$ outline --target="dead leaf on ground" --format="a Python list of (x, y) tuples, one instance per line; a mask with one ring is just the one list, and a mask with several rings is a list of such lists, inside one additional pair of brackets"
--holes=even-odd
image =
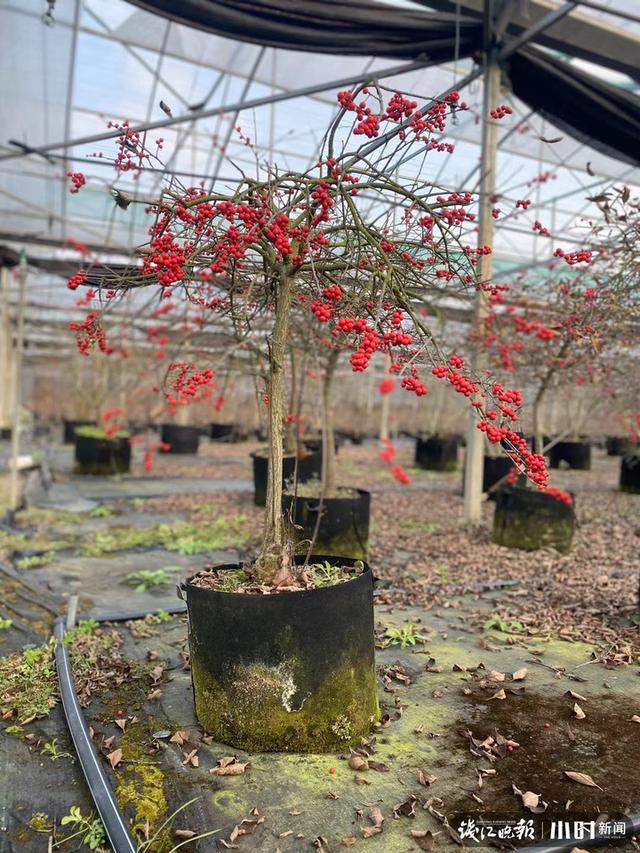
[(567, 696), (579, 701), (587, 701), (586, 697), (572, 690), (567, 690), (565, 694)]
[(502, 682), (506, 679), (505, 673), (493, 670), (486, 674), (486, 679), (490, 681)]
[(198, 751), (197, 748), (192, 750), (188, 754), (184, 753), (185, 757), (182, 763), (184, 765), (190, 765), (196, 768), (199, 766), (199, 759), (197, 753)]
[(506, 693), (504, 689), (500, 689), (500, 690), (490, 697), (489, 697), (488, 701), (495, 700), (502, 700), (506, 699)]
[(638, 715), (634, 715), (631, 717), (631, 721), (638, 723), (640, 723), (640, 716)]
[(354, 782), (359, 785), (369, 785), (371, 784), (369, 780), (364, 777), (357, 774), (354, 777)]
[(383, 824), (385, 819), (379, 807), (377, 806), (372, 806), (369, 810), (368, 815), (369, 819), (373, 825), (369, 827), (362, 827), (361, 832), (363, 837), (368, 838), (383, 832)]
[(573, 712), (576, 718), (579, 720), (585, 719), (586, 715), (578, 703), (574, 703)]
[(568, 771), (564, 770), (563, 772), (566, 777), (575, 782), (585, 786), (598, 788), (599, 790), (603, 790), (592, 778), (591, 776), (585, 773), (574, 771)]
[(115, 769), (122, 759), (122, 749), (118, 748), (107, 755), (107, 758), (112, 768)]
[(433, 835), (430, 830), (411, 830), (411, 835), (421, 850), (426, 851), (431, 851), (434, 847), (434, 840)]
[(436, 781), (437, 777), (429, 772), (422, 770), (418, 770), (416, 774), (417, 780), (420, 784), (426, 787), (430, 786)]
[(190, 740), (190, 736), (188, 732), (183, 730), (178, 730), (170, 737), (170, 742), (176, 743), (181, 746), (186, 742)]
[(349, 759), (348, 764), (351, 769), (356, 771), (365, 770), (369, 770), (369, 763), (364, 757), (360, 755), (356, 752), (352, 750)]
[(195, 831), (187, 829), (178, 829), (174, 831), (175, 837), (183, 839), (188, 839), (192, 838), (197, 834)]
[(222, 776), (231, 776), (243, 774), (249, 765), (250, 762), (240, 763), (234, 755), (229, 757), (223, 757), (217, 761), (217, 767), (210, 770), (211, 774)]
[(512, 676), (512, 680), (515, 681), (523, 680), (526, 678), (528, 671), (526, 668), (522, 668), (514, 672)]
[(375, 761), (370, 759), (368, 763), (370, 768), (378, 772), (390, 772), (390, 768), (387, 765), (380, 761)]

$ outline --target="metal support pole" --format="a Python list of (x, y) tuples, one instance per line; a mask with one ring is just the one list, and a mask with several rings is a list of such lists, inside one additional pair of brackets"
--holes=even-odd
[(18, 274), (18, 296), (16, 322), (16, 334), (13, 355), (13, 401), (12, 422), (10, 488), (10, 511), (18, 510), (19, 500), (19, 482), (18, 459), (20, 444), (19, 432), (20, 428), (20, 413), (22, 398), (21, 390), (22, 378), (22, 360), (24, 337), (24, 309), (27, 268), (26, 252), (22, 250)]
[[(494, 52), (488, 52), (484, 80), (482, 140), (481, 164), (482, 168), (480, 191), (479, 224), (478, 245), (493, 245), (494, 221), (492, 214), (492, 198), (496, 185), (497, 139), (497, 122), (490, 118), (489, 112), (498, 104), (500, 85), (500, 69)], [(485, 435), (476, 428), (476, 419), (472, 416), (468, 431), (465, 460), (464, 515), (465, 521), (478, 522), (482, 516), (482, 489)], [(488, 304), (485, 292), (480, 289), (476, 295), (473, 317), (474, 326), (479, 329), (488, 313)], [(478, 268), (479, 279), (484, 282), (492, 279), (492, 254), (480, 256)], [(483, 370), (486, 360), (478, 346), (472, 359), (474, 370)]]

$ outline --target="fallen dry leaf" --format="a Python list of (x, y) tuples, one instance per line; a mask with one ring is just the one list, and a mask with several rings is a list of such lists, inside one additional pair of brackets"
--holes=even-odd
[(436, 781), (437, 777), (427, 771), (418, 770), (416, 774), (417, 780), (421, 785), (428, 787)]
[(594, 787), (603, 790), (592, 778), (592, 777), (585, 773), (573, 771), (568, 771), (564, 770), (563, 772), (570, 780), (588, 787)]
[(640, 716), (638, 715), (634, 715), (631, 717), (631, 721), (638, 723), (640, 723)]
[(218, 766), (210, 770), (211, 774), (222, 776), (231, 776), (243, 774), (249, 765), (249, 762), (243, 763), (238, 761), (235, 756), (219, 758), (217, 764)]
[(195, 831), (187, 829), (182, 830), (178, 829), (174, 831), (175, 837), (183, 839), (188, 839), (193, 838), (197, 834)]
[(502, 682), (506, 679), (505, 673), (493, 670), (486, 674), (486, 679), (490, 681)]
[(350, 768), (357, 771), (362, 770), (369, 770), (369, 762), (364, 758), (356, 752), (352, 751), (349, 759), (348, 764)]
[(122, 749), (118, 748), (107, 755), (107, 758), (112, 768), (115, 769), (122, 759)]
[(181, 746), (191, 738), (188, 732), (183, 730), (178, 730), (170, 737), (170, 742), (174, 742)]
[(578, 703), (575, 703), (573, 709), (574, 714), (577, 719), (581, 720), (586, 718), (586, 715)]
[(432, 851), (434, 847), (434, 840), (433, 835), (430, 830), (411, 830), (411, 835), (418, 845), (419, 848), (424, 851)]
[(359, 785), (370, 785), (371, 783), (369, 780), (364, 777), (357, 774), (354, 777), (354, 779), (355, 783)]
[(506, 699), (506, 693), (504, 689), (499, 689), (495, 694), (490, 697), (488, 701), (495, 700), (502, 700)]
[(515, 681), (524, 680), (526, 677), (528, 672), (526, 668), (522, 668), (513, 673), (512, 680)]

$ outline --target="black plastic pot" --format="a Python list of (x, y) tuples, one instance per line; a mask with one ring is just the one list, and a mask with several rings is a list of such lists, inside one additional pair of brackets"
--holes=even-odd
[(620, 482), (620, 489), (625, 492), (640, 493), (640, 455), (639, 453), (625, 455), (621, 461)]
[(96, 422), (87, 420), (65, 420), (63, 422), (63, 444), (74, 444), (76, 439), (75, 430), (79, 427), (83, 427), (96, 426)]
[(211, 423), (208, 432), (210, 438), (214, 440), (231, 441), (234, 433), (234, 424), (229, 424)]
[(591, 442), (573, 441), (566, 442), (559, 442), (550, 449), (549, 453), (550, 467), (556, 469), (560, 467), (560, 463), (563, 462), (571, 469), (576, 470), (591, 470)]
[(131, 446), (128, 438), (119, 438), (105, 439), (75, 435), (75, 456), (74, 473), (81, 475), (110, 475), (130, 472)]
[(425, 439), (420, 437), (416, 437), (415, 459), (416, 465), (426, 470), (443, 471), (455, 471), (457, 467), (458, 438), (442, 438), (435, 436)]
[(352, 495), (324, 499), (321, 508), (319, 498), (295, 497), (291, 494), (283, 494), (283, 512), (288, 519), (291, 513), (293, 539), (297, 542), (312, 541), (319, 513), (320, 517), (318, 532), (313, 549), (324, 554), (366, 560), (368, 555), (369, 528), (371, 495), (366, 490), (354, 489)]
[(612, 456), (624, 456), (632, 454), (636, 451), (638, 445), (637, 441), (632, 441), (629, 437), (611, 436), (607, 436), (605, 444), (607, 455)]
[[(306, 591), (261, 595), (219, 592), (194, 586), (188, 581), (180, 585), (178, 594), (186, 600), (189, 622), (190, 661), (196, 713), (200, 724), (219, 742), (253, 752), (324, 752), (342, 749), (369, 733), (372, 722), (379, 714), (374, 656), (373, 579), (368, 565), (365, 571), (354, 579), (332, 586)], [(356, 561), (315, 555), (311, 561), (350, 565)], [(239, 565), (224, 565), (219, 570), (237, 570)]]
[(563, 553), (571, 551), (575, 525), (574, 505), (570, 506), (543, 492), (528, 488), (505, 486), (497, 489), (492, 539), (496, 544), (524, 550), (535, 550), (545, 547), (551, 547)]
[[(489, 492), (489, 499), (495, 499), (496, 490), (492, 488), (501, 480), (508, 475), (511, 470), (515, 466), (512, 460), (506, 456), (496, 456), (498, 457), (484, 456), (483, 479), (483, 492)], [(519, 479), (519, 483), (524, 483), (525, 479), (523, 475)]]
[(0, 440), (5, 441), (10, 441), (12, 437), (12, 428), (0, 428)]
[[(319, 453), (322, 457), (323, 445), (322, 436), (314, 436), (302, 439), (305, 447), (310, 451), (314, 453)], [(337, 433), (334, 433), (334, 447), (336, 454), (343, 442), (339, 437)]]
[(170, 445), (169, 453), (178, 454), (197, 454), (201, 432), (201, 427), (185, 426), (174, 424), (163, 424), (161, 431), (161, 441), (166, 444)]
[[(266, 501), (268, 474), (268, 456), (257, 452), (251, 454), (253, 461), (254, 485), (254, 501), (257, 506), (266, 506)], [(321, 454), (315, 453), (308, 453), (307, 455), (299, 459), (297, 463), (297, 482), (305, 482), (315, 477), (320, 477), (322, 464)], [(296, 456), (288, 455), (283, 458), (283, 485), (296, 475)]]
[(336, 430), (335, 434), (339, 442), (343, 443), (348, 441), (355, 445), (360, 445), (363, 443), (365, 436), (363, 432), (358, 431)]

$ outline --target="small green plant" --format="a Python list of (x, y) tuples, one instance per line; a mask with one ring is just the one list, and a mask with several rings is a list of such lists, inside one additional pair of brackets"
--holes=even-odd
[(395, 628), (391, 627), (386, 629), (384, 646), (394, 645), (398, 645), (403, 649), (414, 646), (419, 643), (425, 641), (418, 626), (412, 622), (407, 622), (400, 628)]
[(126, 582), (138, 592), (144, 592), (155, 587), (163, 586), (171, 582), (172, 578), (164, 568), (154, 570), (142, 570), (131, 573), (126, 577)]
[(10, 734), (14, 734), (18, 735), (23, 733), (23, 727), (19, 725), (14, 724), (9, 726), (5, 729), (5, 733)]
[(12, 620), (8, 618), (0, 618), (0, 630), (6, 630), (10, 628), (13, 624), (13, 620)]
[[(151, 853), (156, 848), (155, 846), (161, 839), (165, 831), (170, 825), (178, 814), (200, 798), (193, 798), (182, 805), (173, 812), (158, 828), (153, 836), (139, 846), (137, 853)], [(219, 833), (220, 829), (215, 829), (194, 836), (182, 841), (170, 849), (168, 853), (173, 853), (184, 846)]]
[(316, 588), (326, 587), (336, 585), (345, 579), (345, 575), (341, 566), (337, 565), (333, 565), (327, 560), (322, 563), (314, 564), (310, 566), (313, 573), (313, 583)]
[(141, 508), (146, 504), (148, 499), (136, 497), (129, 500), (130, 505), (134, 508)]
[(112, 516), (117, 514), (115, 509), (106, 505), (99, 505), (90, 510), (89, 515), (92, 518), (104, 518)]
[(50, 741), (45, 743), (42, 749), (42, 753), (49, 756), (53, 762), (62, 758), (74, 758), (71, 754), (58, 748), (58, 738), (54, 738)]
[(176, 617), (162, 609), (153, 614), (149, 614), (148, 619), (152, 624), (159, 624), (166, 623), (172, 621)]
[(48, 551), (42, 554), (23, 558), (17, 561), (16, 566), (23, 570), (37, 568), (48, 564), (54, 560), (56, 556), (54, 551)]
[(77, 637), (91, 635), (99, 628), (99, 622), (94, 619), (90, 618), (85, 620), (80, 620), (75, 627), (66, 632), (64, 639), (65, 644), (68, 645), (72, 643)]
[(512, 632), (521, 631), (524, 627), (522, 623), (516, 620), (507, 620), (496, 614), (490, 617), (483, 625), (484, 630), (496, 629), (501, 632), (507, 633)]
[(100, 819), (94, 816), (92, 811), (86, 818), (82, 813), (80, 807), (76, 806), (71, 806), (69, 814), (62, 817), (61, 822), (62, 826), (70, 825), (76, 828), (76, 832), (71, 835), (64, 838), (57, 842), (52, 846), (56, 847), (77, 837), (82, 835), (82, 841), (91, 850), (95, 850), (107, 844), (107, 839), (103, 824)]
[(120, 430), (114, 434), (108, 436), (104, 427), (98, 426), (83, 426), (81, 427), (75, 427), (75, 433), (76, 437), (91, 438), (99, 440), (115, 441), (116, 440), (130, 437), (130, 433), (125, 430)]

